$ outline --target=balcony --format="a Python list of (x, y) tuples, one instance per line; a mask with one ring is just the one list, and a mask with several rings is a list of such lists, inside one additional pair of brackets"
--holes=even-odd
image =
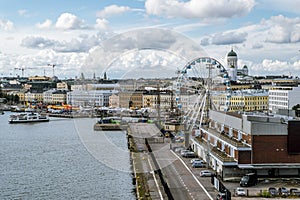
[(232, 157), (228, 156), (225, 152), (220, 151), (217, 147), (213, 147), (211, 150), (211, 154), (212, 154), (220, 160), (220, 161), (225, 162), (236, 162), (236, 160)]
[(222, 141), (231, 145), (237, 148), (250, 148), (249, 146), (234, 138), (229, 136), (229, 135), (225, 133), (221, 133), (217, 131), (214, 129), (208, 128), (207, 132), (211, 135), (215, 136), (214, 137), (218, 138), (218, 140), (222, 140)]
[[(224, 163), (225, 162), (237, 162), (234, 158), (229, 156), (224, 152), (220, 151), (217, 147), (214, 147), (210, 144), (209, 143), (210, 153), (211, 154), (217, 158), (219, 160)], [(199, 137), (195, 137), (195, 140), (202, 146), (206, 149), (208, 149), (208, 145), (207, 141), (203, 140), (203, 138)]]

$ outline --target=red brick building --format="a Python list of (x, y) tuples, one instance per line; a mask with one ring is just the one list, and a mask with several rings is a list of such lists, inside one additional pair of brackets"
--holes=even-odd
[(277, 117), (262, 115), (227, 113), (216, 111), (210, 111), (210, 122), (209, 127), (202, 128), (200, 136), (192, 138), (192, 146), (195, 152), (207, 162), (223, 179), (241, 176), (246, 173), (255, 171), (260, 177), (280, 177), (289, 176), (300, 177), (300, 121), (288, 120), (281, 117)]

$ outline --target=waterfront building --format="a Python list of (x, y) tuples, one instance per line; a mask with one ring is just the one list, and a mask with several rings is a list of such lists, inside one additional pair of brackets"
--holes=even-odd
[(225, 180), (236, 177), (236, 179), (247, 173), (252, 172), (257, 173), (258, 177), (291, 177), (289, 176), (299, 177), (300, 173), (300, 148), (299, 146), (300, 138), (298, 133), (300, 128), (300, 121), (292, 120), (286, 116), (275, 117), (261, 114), (261, 115), (250, 113), (245, 114), (231, 113), (226, 113), (219, 111), (214, 111), (210, 110), (209, 115), (210, 122), (208, 127), (202, 127), (199, 135), (191, 139), (192, 143), (192, 147), (196, 153), (206, 161), (217, 173), (221, 177)]
[(26, 104), (37, 103), (43, 102), (43, 92), (37, 91), (27, 91), (25, 94), (25, 102)]
[(75, 91), (68, 92), (67, 95), (67, 104), (69, 104), (75, 106), (82, 106), (101, 107), (108, 107), (109, 105), (109, 97), (114, 94), (118, 94), (118, 91), (116, 90), (73, 90)]
[(162, 112), (167, 112), (175, 108), (176, 107), (175, 102), (175, 96), (174, 96), (172, 91), (168, 90), (158, 90), (154, 88), (150, 90), (145, 90), (143, 94), (143, 107), (146, 108), (156, 109), (156, 111), (159, 107)]
[(278, 87), (273, 87), (269, 89), (269, 108), (270, 112), (275, 113), (277, 113), (280, 109), (285, 110), (291, 110), (294, 105), (300, 104), (300, 87), (282, 87), (276, 86)]
[(145, 91), (141, 90), (132, 91), (128, 91), (124, 90), (126, 91), (120, 91), (119, 94), (119, 103), (121, 108), (128, 108), (135, 109), (139, 109), (143, 107), (143, 92)]
[[(241, 112), (246, 111), (244, 112), (255, 111), (267, 111), (268, 109), (269, 100), (268, 93), (266, 90), (259, 90), (250, 89), (246, 90), (235, 90), (231, 92), (230, 104), (228, 112), (236, 112), (240, 111)], [(212, 101), (215, 106), (216, 110), (224, 110), (224, 107), (226, 103), (226, 98), (228, 94), (224, 91), (213, 91), (211, 95)]]
[(53, 104), (51, 105), (58, 104), (64, 104), (66, 103), (67, 95), (67, 90), (59, 90), (53, 89), (51, 90), (50, 90), (43, 92), (43, 103), (48, 104)]
[(119, 95), (115, 94), (111, 94), (113, 95), (109, 96), (109, 107), (118, 108), (120, 107)]

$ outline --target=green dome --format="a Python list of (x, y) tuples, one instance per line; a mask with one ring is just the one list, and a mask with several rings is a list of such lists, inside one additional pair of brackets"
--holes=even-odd
[(235, 56), (236, 57), (237, 56), (236, 51), (235, 53), (232, 49), (228, 54), (227, 56)]
[(246, 67), (246, 69), (249, 68), (245, 65), (243, 66), (244, 70)]

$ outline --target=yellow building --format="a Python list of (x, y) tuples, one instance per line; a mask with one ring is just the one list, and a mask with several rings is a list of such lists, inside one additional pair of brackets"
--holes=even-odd
[[(267, 111), (268, 109), (268, 103), (269, 99), (268, 94), (265, 90), (236, 90), (238, 91), (233, 91), (231, 94), (230, 101), (229, 112), (246, 111)], [(217, 93), (213, 93), (212, 96), (212, 100), (217, 110), (219, 110), (223, 111), (227, 97), (228, 94), (224, 92), (221, 92)]]
[(139, 109), (143, 107), (143, 91), (124, 91), (119, 93), (119, 106), (122, 108), (130, 108)]
[(56, 84), (57, 86), (57, 90), (68, 90), (68, 86), (66, 82), (60, 82)]
[(25, 101), (26, 103), (37, 102), (43, 102), (43, 93), (34, 93), (29, 92), (25, 93)]
[(48, 81), (52, 78), (44, 76), (43, 76), (32, 76), (27, 78), (29, 79), (27, 80), (32, 81)]
[(112, 94), (109, 98), (109, 106), (115, 108), (116, 108), (120, 107), (119, 98), (119, 96), (115, 94)]

